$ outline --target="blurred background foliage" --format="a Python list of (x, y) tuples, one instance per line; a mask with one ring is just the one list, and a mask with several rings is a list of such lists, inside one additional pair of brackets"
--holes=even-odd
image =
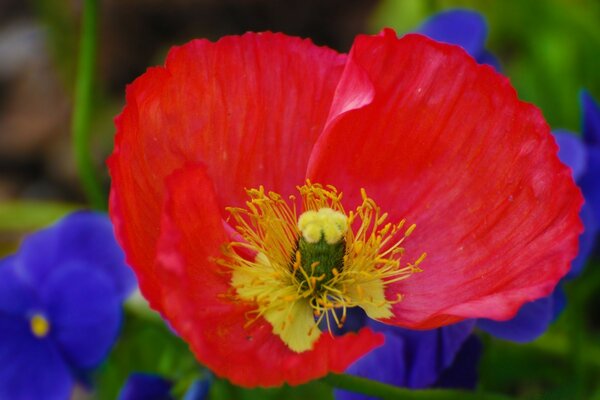
[[(600, 99), (600, 1), (596, 0), (383, 0), (285, 0), (105, 0), (100, 2), (99, 50), (96, 73), (93, 121), (93, 157), (108, 188), (108, 177), (102, 163), (112, 149), (113, 119), (124, 104), (125, 86), (152, 65), (161, 64), (168, 48), (196, 37), (213, 39), (250, 30), (273, 30), (311, 38), (317, 43), (347, 52), (356, 33), (379, 31), (384, 26), (394, 27), (399, 33), (410, 32), (432, 13), (459, 6), (480, 11), (488, 20), (490, 33), (487, 47), (497, 56), (521, 98), (539, 106), (552, 128), (580, 129), (579, 89), (587, 88), (596, 99)], [(43, 226), (85, 203), (77, 178), (69, 139), (69, 123), (74, 88), (82, 2), (73, 0), (1, 0), (0, 5), (0, 256), (13, 250), (23, 234)], [(569, 303), (566, 311), (548, 333), (533, 343), (520, 345), (484, 337), (485, 351), (481, 366), (481, 389), (532, 399), (600, 399), (600, 295), (600, 267), (597, 256), (578, 280), (567, 285)], [(160, 319), (134, 306), (129, 307), (121, 339), (103, 367), (96, 374), (99, 399), (113, 399), (129, 373), (136, 371), (157, 372), (180, 383), (175, 389), (183, 393), (185, 384), (206, 373), (196, 365), (185, 344), (175, 337)], [(211, 391), (212, 399), (331, 398), (330, 387), (317, 381), (299, 389), (243, 390), (216, 379)]]

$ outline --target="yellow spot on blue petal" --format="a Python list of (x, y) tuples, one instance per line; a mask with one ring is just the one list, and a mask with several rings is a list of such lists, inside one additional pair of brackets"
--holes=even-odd
[(50, 323), (43, 315), (36, 313), (31, 317), (30, 322), (30, 327), (32, 332), (36, 337), (41, 338), (46, 337), (50, 330)]

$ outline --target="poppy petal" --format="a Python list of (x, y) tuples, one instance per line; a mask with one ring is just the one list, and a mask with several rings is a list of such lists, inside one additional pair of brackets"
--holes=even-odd
[(357, 334), (349, 334), (336, 338), (323, 333), (311, 350), (300, 353), (292, 352), (278, 336), (274, 335), (271, 325), (262, 318), (248, 324), (247, 312), (253, 309), (252, 304), (244, 304), (231, 299), (230, 273), (215, 263), (214, 259), (220, 257), (220, 248), (225, 242), (227, 237), (221, 219), (213, 184), (204, 167), (190, 165), (173, 173), (167, 180), (168, 197), (164, 209), (159, 246), (159, 272), (165, 295), (164, 313), (172, 325), (189, 344), (199, 360), (220, 376), (225, 376), (234, 383), (243, 386), (277, 386), (283, 383), (298, 384), (323, 376), (330, 372), (343, 372), (351, 362), (382, 343), (382, 337), (365, 328)]
[[(358, 36), (348, 58), (366, 71), (375, 89), (371, 104), (347, 112), (330, 123), (316, 144), (307, 170), (311, 181), (334, 185), (343, 192), (349, 209), (359, 204), (361, 187), (395, 220), (405, 218), (417, 227), (406, 243), (405, 261), (414, 261), (425, 251), (428, 256), (421, 265), (424, 271), (388, 287), (388, 298), (393, 299), (399, 292), (405, 298), (393, 307), (395, 317), (384, 322), (415, 328), (427, 329), (474, 317), (485, 317), (500, 320), (511, 318), (523, 304), (549, 294), (568, 268), (577, 251), (577, 239), (582, 227), (578, 215), (583, 200), (568, 170), (557, 158), (557, 147), (540, 112), (533, 106), (519, 101), (508, 81), (488, 66), (477, 65), (462, 49), (436, 42), (419, 35), (408, 35), (399, 40), (390, 29), (378, 36)], [(339, 86), (353, 85), (354, 76), (344, 74)]]
[(188, 161), (204, 163), (216, 187), (217, 198), (223, 207), (241, 205), (246, 199), (244, 188), (262, 185), (283, 195), (291, 194), (297, 184), (304, 180), (307, 160), (313, 145), (327, 118), (336, 86), (345, 63), (345, 57), (329, 49), (315, 46), (311, 41), (271, 33), (248, 33), (242, 36), (225, 37), (215, 43), (204, 40), (196, 40), (170, 51), (165, 67), (151, 68), (127, 88), (126, 107), (116, 121), (117, 133), (114, 152), (108, 163), (113, 181), (111, 197), (111, 214), (120, 241), (127, 253), (129, 262), (137, 272), (142, 291), (153, 307), (159, 309), (159, 287), (154, 270), (156, 243), (159, 234), (160, 212), (164, 199), (164, 178)]

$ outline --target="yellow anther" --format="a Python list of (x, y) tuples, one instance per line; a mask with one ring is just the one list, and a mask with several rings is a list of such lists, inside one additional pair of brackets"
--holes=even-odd
[(307, 211), (300, 215), (297, 225), (302, 234), (304, 239), (309, 243), (318, 243), (323, 236), (327, 244), (335, 244), (339, 242), (347, 232), (348, 226), (348, 217), (342, 213), (329, 208), (322, 208), (317, 211), (311, 210)]
[(50, 324), (48, 320), (44, 316), (40, 314), (34, 314), (30, 320), (30, 327), (32, 332), (36, 337), (41, 338), (46, 337), (49, 332), (50, 328)]

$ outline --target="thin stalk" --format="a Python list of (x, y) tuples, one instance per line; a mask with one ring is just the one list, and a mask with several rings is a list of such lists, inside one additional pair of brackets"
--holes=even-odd
[(106, 209), (106, 197), (99, 176), (95, 170), (90, 151), (90, 128), (93, 92), (93, 84), (96, 50), (96, 41), (98, 6), (97, 0), (84, 0), (81, 37), (80, 44), (72, 121), (72, 133), (73, 147), (78, 173), (86, 196), (95, 209)]
[(320, 380), (333, 387), (363, 394), (385, 400), (506, 400), (511, 398), (502, 395), (477, 392), (472, 392), (460, 390), (433, 389), (423, 390), (411, 390), (390, 385), (364, 378), (346, 374), (331, 374)]

